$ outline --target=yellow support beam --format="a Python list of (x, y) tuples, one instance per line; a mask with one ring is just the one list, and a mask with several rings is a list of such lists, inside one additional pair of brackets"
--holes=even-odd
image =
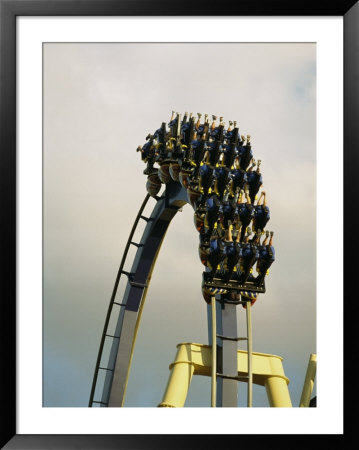
[(316, 356), (315, 354), (311, 354), (309, 360), (306, 375), (302, 393), (299, 406), (302, 407), (309, 407), (310, 402), (310, 398), (314, 387), (314, 382), (316, 374)]
[[(177, 345), (177, 354), (175, 360), (169, 367), (171, 371), (165, 393), (159, 407), (183, 407), (185, 403), (191, 380), (193, 375), (212, 376), (212, 346), (193, 343), (181, 343)], [(253, 383), (259, 385), (265, 386), (269, 400), (270, 406), (277, 407), (290, 407), (292, 406), (287, 385), (289, 384), (289, 379), (285, 376), (282, 364), (282, 358), (275, 355), (253, 352), (252, 355), (252, 365)], [(238, 376), (245, 376), (248, 372), (248, 355), (246, 351), (237, 350), (238, 366)]]

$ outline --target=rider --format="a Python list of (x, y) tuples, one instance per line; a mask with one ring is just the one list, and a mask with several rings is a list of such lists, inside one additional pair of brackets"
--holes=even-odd
[(258, 160), (257, 167), (256, 171), (253, 170), (256, 164), (256, 163), (253, 157), (252, 162), (252, 166), (248, 169), (247, 174), (247, 181), (249, 188), (249, 193), (252, 203), (254, 203), (255, 197), (260, 187), (263, 183), (262, 176), (260, 172), (260, 168), (261, 160)]
[(247, 202), (242, 201), (243, 199), (244, 193), (241, 189), (237, 204), (237, 207), (239, 218), (242, 224), (241, 238), (241, 242), (243, 240), (245, 231), (246, 229), (249, 225), (252, 219), (253, 215), (253, 206), (250, 198), (248, 189), (246, 187), (245, 194), (245, 195)]
[[(259, 284), (262, 284), (265, 276), (269, 268), (275, 259), (275, 250), (272, 244), (273, 238), (273, 233), (271, 230), (270, 234), (267, 230), (266, 236), (263, 242), (259, 247), (259, 255), (257, 263), (256, 268), (258, 275), (256, 279)], [(269, 244), (267, 245), (269, 235), (270, 235)]]
[(253, 227), (256, 232), (259, 229), (263, 230), (265, 227), (270, 218), (270, 212), (269, 208), (266, 204), (266, 194), (263, 190), (257, 202), (257, 205), (254, 206), (254, 210)]

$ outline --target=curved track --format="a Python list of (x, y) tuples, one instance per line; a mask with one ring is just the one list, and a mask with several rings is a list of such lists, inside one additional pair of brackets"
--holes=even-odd
[[(130, 234), (118, 272), (110, 302), (103, 332), (93, 380), (89, 404), (91, 408), (95, 403), (103, 407), (116, 407), (123, 406), (131, 363), (139, 324), (144, 303), (152, 272), (155, 265), (158, 253), (170, 222), (181, 207), (188, 203), (187, 192), (178, 181), (166, 184), (166, 188), (161, 197), (156, 197), (157, 202), (149, 218), (141, 216), (150, 195), (147, 195), (139, 211)], [(121, 275), (127, 275), (128, 279), (121, 305), (115, 302), (116, 295)], [(131, 244), (136, 246), (137, 250), (130, 273), (123, 270), (128, 251)], [(141, 218), (147, 221), (140, 243), (132, 243), (132, 237)], [(111, 318), (115, 313), (113, 309), (114, 304), (121, 306), (118, 316), (114, 335), (108, 335), (108, 326)], [(105, 370), (106, 374), (102, 392), (101, 399), (94, 398), (98, 382), (98, 376), (99, 370)], [(109, 359), (105, 367), (100, 366), (106, 339), (112, 339)]]

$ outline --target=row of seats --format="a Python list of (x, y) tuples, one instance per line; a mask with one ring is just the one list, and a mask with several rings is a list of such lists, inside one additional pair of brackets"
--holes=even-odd
[(270, 210), (266, 203), (266, 193), (263, 191), (258, 195), (263, 183), (260, 167), (261, 161), (253, 158), (250, 136), (240, 135), (236, 122), (230, 122), (226, 129), (222, 116), (216, 124), (217, 117), (213, 115), (211, 124), (206, 114), (202, 123), (201, 114), (197, 113), (197, 121), (192, 114), (185, 113), (182, 119), (180, 114), (173, 112), (167, 128), (165, 121), (153, 134), (148, 134), (145, 144), (137, 148), (147, 166), (143, 173), (147, 175), (146, 189), (150, 195), (156, 196), (162, 185), (171, 181), (180, 182), (187, 192), (188, 200), (194, 210), (194, 222), (199, 235), (199, 257), (206, 268), (202, 278), (202, 291), (204, 299), (208, 302), (213, 294), (229, 295), (234, 298), (245, 297), (254, 303), (259, 292), (265, 292), (264, 279), (275, 258), (273, 243), (273, 232), (264, 230), (270, 218)]

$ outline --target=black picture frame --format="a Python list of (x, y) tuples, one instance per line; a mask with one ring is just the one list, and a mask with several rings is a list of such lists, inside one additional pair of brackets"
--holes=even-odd
[[(355, 226), (352, 189), (357, 170), (359, 156), (357, 151), (359, 128), (359, 64), (358, 60), (359, 38), (359, 6), (357, 0), (343, 0), (334, 2), (305, 0), (299, 2), (256, 0), (223, 1), (219, 3), (183, 0), (176, 3), (160, 0), (0, 0), (0, 174), (2, 208), (1, 231), (1, 253), (4, 264), (1, 273), (2, 286), (1, 319), (1, 371), (3, 376), (1, 435), (1, 448), (14, 449), (71, 448), (132, 449), (193, 448), (203, 444), (206, 435), (91, 435), (17, 435), (16, 430), (16, 282), (16, 133), (16, 17), (23, 16), (229, 16), (342, 16), (344, 21), (344, 208), (346, 213), (344, 217), (345, 235), (351, 237), (344, 242), (344, 257), (356, 247)], [(257, 440), (276, 436), (252, 435), (212, 435), (208, 437), (213, 445), (229, 445), (233, 442), (241, 445), (250, 438), (252, 445)], [(349, 342), (355, 341), (355, 302), (345, 304), (345, 325)], [(355, 268), (352, 264), (344, 273), (344, 285), (349, 293), (349, 285), (355, 274)], [(345, 435), (353, 430), (354, 416), (347, 415), (345, 426)], [(344, 352), (344, 359), (349, 362), (353, 349), (347, 346)], [(350, 385), (354, 376), (346, 369), (346, 386)], [(298, 443), (309, 437), (305, 435), (297, 435)]]

